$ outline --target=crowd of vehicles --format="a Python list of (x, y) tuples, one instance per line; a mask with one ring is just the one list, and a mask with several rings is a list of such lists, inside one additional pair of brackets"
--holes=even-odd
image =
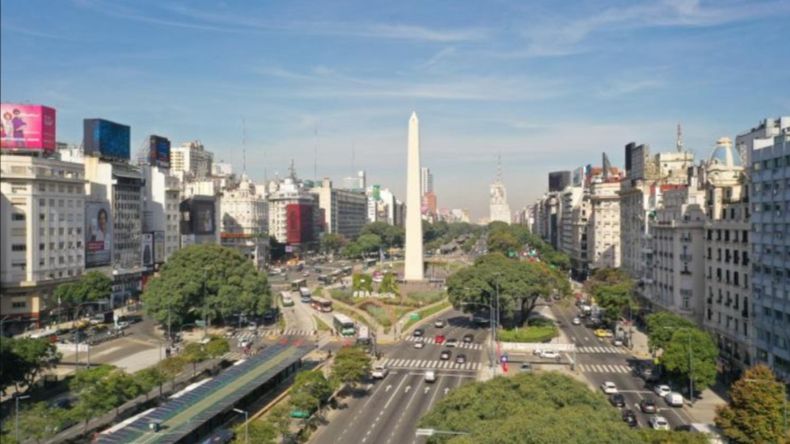
[[(638, 427), (638, 421), (633, 410), (626, 408), (626, 403), (624, 395), (620, 393), (615, 383), (611, 381), (605, 381), (600, 386), (601, 390), (608, 395), (610, 403), (616, 407), (623, 408), (622, 414), (622, 418), (630, 427)], [(649, 415), (647, 422), (650, 427), (657, 430), (670, 430), (669, 422), (663, 416), (659, 415), (659, 408), (656, 399), (648, 395), (640, 399), (637, 405), (639, 410), (643, 413)], [(664, 400), (665, 404), (670, 407), (682, 407), (685, 402), (681, 394), (672, 391), (670, 386), (663, 384), (658, 384), (653, 389), (654, 393), (660, 398)]]

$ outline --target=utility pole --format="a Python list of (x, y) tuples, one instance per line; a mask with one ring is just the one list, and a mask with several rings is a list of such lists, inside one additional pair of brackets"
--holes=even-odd
[(15, 398), (15, 434), (16, 442), (20, 442), (19, 427), (19, 399), (26, 399), (30, 398), (30, 395), (16, 395)]

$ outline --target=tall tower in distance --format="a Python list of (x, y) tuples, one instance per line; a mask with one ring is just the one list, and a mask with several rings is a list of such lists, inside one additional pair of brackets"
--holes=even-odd
[(404, 280), (409, 281), (420, 281), (424, 280), (423, 269), (423, 244), (421, 210), (421, 173), (420, 152), (419, 121), (415, 111), (410, 117), (408, 131), (407, 174), (407, 198), (405, 238), (405, 261)]
[(507, 192), (502, 178), (501, 157), (498, 155), (497, 168), (497, 176), (494, 182), (490, 186), (490, 207), (489, 222), (501, 221), (511, 225), (512, 219), (512, 215), (507, 200)]

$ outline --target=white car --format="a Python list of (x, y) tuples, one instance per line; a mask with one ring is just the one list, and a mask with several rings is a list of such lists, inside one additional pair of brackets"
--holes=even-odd
[(539, 353), (539, 357), (546, 359), (552, 359), (559, 360), (561, 355), (557, 352), (552, 350), (544, 350)]
[(611, 394), (618, 393), (618, 390), (614, 382), (609, 381), (605, 381), (600, 386), (602, 390), (605, 394)]
[(667, 404), (672, 407), (682, 407), (684, 404), (684, 400), (683, 396), (679, 393), (675, 392), (670, 392), (664, 396), (664, 399)]
[(432, 370), (428, 370), (430, 371), (426, 371), (425, 376), (425, 382), (435, 382), (436, 380), (436, 375), (434, 371)]
[(671, 393), (671, 388), (667, 385), (659, 385), (655, 386), (654, 391), (659, 397), (664, 397), (668, 394)]
[(621, 338), (614, 338), (612, 342), (614, 346), (621, 347), (619, 346), (623, 346), (623, 342)]
[(669, 431), (670, 427), (667, 419), (662, 416), (658, 415), (654, 415), (649, 418), (648, 422), (651, 428), (655, 430), (665, 430)]
[(578, 317), (574, 317), (572, 321), (572, 324), (575, 325), (581, 325), (581, 319)]
[(434, 327), (437, 328), (443, 328), (445, 324), (443, 320), (439, 319), (434, 322)]
[(375, 366), (374, 366), (371, 372), (371, 377), (375, 379), (383, 379), (388, 373), (388, 368), (382, 365), (377, 365)]
[(414, 348), (416, 349), (420, 349), (424, 348), (425, 343), (421, 341), (418, 341), (414, 342)]

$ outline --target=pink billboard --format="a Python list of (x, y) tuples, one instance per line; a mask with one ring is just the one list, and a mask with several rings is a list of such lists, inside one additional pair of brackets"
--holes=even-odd
[(0, 148), (13, 150), (54, 151), (56, 146), (56, 109), (40, 105), (14, 104), (1, 103), (0, 108)]

